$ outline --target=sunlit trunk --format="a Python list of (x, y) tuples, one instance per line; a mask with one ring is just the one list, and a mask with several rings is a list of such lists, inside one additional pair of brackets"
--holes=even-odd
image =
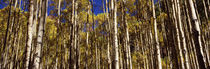
[(152, 9), (153, 13), (154, 27), (155, 41), (156, 49), (156, 53), (158, 54), (156, 54), (158, 66), (157, 65), (158, 69), (162, 69), (161, 57), (160, 48), (158, 36), (157, 24), (156, 20), (156, 16), (155, 9), (154, 0), (152, 0)]
[(28, 32), (27, 39), (26, 51), (26, 55), (25, 60), (26, 58), (25, 65), (25, 69), (28, 69), (29, 67), (30, 56), (31, 52), (31, 47), (32, 43), (33, 31), (32, 33), (33, 29), (32, 27), (33, 25), (33, 11), (34, 9), (33, 4), (34, 0), (29, 0), (30, 4), (30, 5), (29, 9), (30, 8), (29, 12), (29, 16), (28, 29), (26, 30), (28, 30), (27, 34)]

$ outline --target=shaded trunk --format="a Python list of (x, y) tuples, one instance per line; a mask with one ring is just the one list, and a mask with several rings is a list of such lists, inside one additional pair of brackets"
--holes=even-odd
[(205, 59), (203, 55), (203, 49), (201, 39), (200, 28), (199, 24), (200, 24), (198, 20), (198, 17), (197, 17), (195, 8), (194, 4), (192, 0), (188, 0), (190, 6), (191, 16), (192, 14), (193, 24), (192, 22), (193, 26), (192, 24), (193, 29), (192, 27), (194, 41), (195, 45), (196, 51), (197, 60), (200, 60), (198, 61), (199, 67), (201, 69), (205, 69), (205, 62), (204, 64), (205, 60)]
[(167, 22), (172, 22), (170, 23), (166, 23), (166, 28), (165, 26), (166, 30), (166, 34), (167, 38), (168, 42), (167, 40), (168, 43), (167, 43), (169, 47), (170, 45), (169, 50), (170, 61), (171, 59), (170, 64), (170, 68), (175, 69), (176, 69), (177, 66), (178, 68), (178, 63), (177, 52), (176, 54), (177, 50), (176, 47), (174, 42), (175, 42), (174, 38), (175, 38), (174, 34), (175, 34), (174, 28), (175, 29), (174, 25), (172, 21), (172, 16), (170, 14), (169, 4), (168, 0), (164, 0), (166, 4), (166, 8), (168, 17), (170, 19), (167, 19)]
[(74, 45), (73, 47), (74, 43), (73, 42), (74, 38), (73, 40), (74, 36), (74, 15), (75, 11), (74, 13), (75, 9), (75, 0), (72, 0), (72, 8), (71, 12), (72, 11), (71, 18), (70, 22), (71, 20), (70, 27), (70, 39), (69, 52), (69, 69), (71, 69), (75, 66), (71, 63), (73, 63), (73, 55)]
[(205, 60), (203, 53), (203, 49), (201, 39), (201, 34), (199, 33), (201, 33), (199, 24), (200, 24), (198, 20), (198, 16), (197, 18), (195, 7), (194, 4), (192, 0), (188, 0), (190, 7), (190, 9), (192, 17), (194, 23), (193, 24), (193, 29), (192, 27), (193, 32), (193, 36), (196, 49), (196, 53), (197, 59), (201, 59), (197, 62), (199, 63), (199, 68), (201, 69), (205, 69), (205, 62), (204, 64)]

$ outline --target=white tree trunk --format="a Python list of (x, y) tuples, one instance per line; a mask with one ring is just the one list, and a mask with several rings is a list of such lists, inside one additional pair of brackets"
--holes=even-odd
[(118, 33), (117, 26), (118, 26), (117, 19), (117, 0), (113, 0), (115, 1), (112, 0), (112, 4), (112, 8), (115, 8), (113, 9), (114, 11), (114, 48), (115, 52), (114, 55), (115, 53), (114, 59), (115, 69), (119, 69), (119, 56), (118, 47), (119, 49), (118, 44), (118, 39), (117, 35)]
[(74, 58), (75, 60), (74, 65), (74, 69), (78, 68), (76, 66), (77, 59), (76, 57), (77, 55), (76, 54), (77, 50), (76, 52), (77, 48), (77, 38), (78, 40), (77, 35), (78, 37), (77, 32), (77, 13), (78, 5), (77, 0), (76, 0), (75, 5), (75, 13), (74, 26), (74, 33), (75, 31), (74, 40), (74, 56), (75, 54)]
[(152, 0), (152, 4), (153, 14), (154, 26), (155, 40), (156, 47), (157, 51), (156, 50), (157, 54), (157, 59), (158, 61), (157, 60), (158, 65), (158, 69), (162, 69), (161, 56), (159, 43), (158, 34), (157, 25), (156, 18), (155, 9), (154, 0)]
[(185, 68), (184, 65), (184, 61), (181, 47), (180, 38), (178, 26), (176, 14), (177, 9), (175, 8), (177, 8), (176, 1), (174, 0), (172, 0), (172, 4), (173, 16), (175, 24), (176, 32), (177, 40), (178, 46), (179, 56), (181, 63), (181, 68), (184, 69)]
[(34, 21), (33, 26), (33, 37), (36, 37), (36, 35), (37, 29), (36, 31), (37, 26), (38, 14), (37, 16), (38, 12), (39, 7), (38, 9), (39, 3), (39, 2), (40, 1), (36, 0), (36, 6), (35, 4), (36, 9), (34, 13), (35, 19), (34, 17), (33, 23)]
[[(185, 33), (184, 33), (183, 27), (182, 27), (182, 21), (181, 21), (181, 11), (180, 11), (180, 3), (179, 0), (176, 0), (177, 2), (176, 3), (177, 3), (177, 15), (178, 15), (178, 23), (179, 23), (179, 29), (181, 33), (182, 42), (183, 42), (183, 52), (184, 52), (185, 65), (186, 65), (186, 69), (190, 69), (190, 67), (189, 67), (189, 58), (188, 58), (188, 51), (187, 51), (187, 47), (186, 47), (186, 39), (185, 39)], [(179, 34), (178, 32), (177, 34)], [(182, 58), (181, 58), (182, 59)], [(182, 61), (182, 60), (181, 61)], [(184, 66), (183, 66), (184, 67)]]
[(44, 28), (45, 22), (46, 22), (46, 18), (47, 14), (46, 16), (47, 10), (47, 0), (43, 0), (39, 2), (43, 2), (41, 3), (40, 4), (41, 7), (40, 8), (41, 13), (39, 13), (40, 15), (40, 19), (38, 29), (37, 44), (35, 47), (34, 62), (34, 64), (33, 69), (38, 69), (42, 68), (41, 63), (41, 58), (42, 58), (41, 54), (43, 43)]
[[(128, 57), (129, 63), (129, 68), (132, 69), (132, 61), (130, 49), (130, 42), (129, 44), (130, 41), (129, 36), (129, 32), (127, 20), (126, 15), (125, 6), (123, 10), (124, 10), (124, 17), (125, 21), (126, 33), (126, 46), (128, 50), (127, 51), (128, 55), (127, 59)], [(127, 1), (123, 0), (123, 3), (126, 4), (126, 2)]]
[(108, 30), (109, 32), (108, 40), (107, 47), (107, 57), (108, 65), (108, 69), (111, 69), (111, 65), (110, 52), (110, 48), (109, 50), (110, 46), (110, 25), (109, 18), (108, 5), (108, 0), (106, 0), (106, 12), (107, 22), (109, 26)]
[(32, 39), (33, 35), (31, 34), (33, 34), (32, 30), (34, 29), (32, 28), (33, 22), (33, 11), (34, 9), (33, 4), (34, 0), (30, 0), (30, 5), (29, 9), (30, 7), (29, 13), (29, 17), (28, 30), (27, 44), (26, 47), (27, 45), (26, 50), (26, 57), (25, 66), (26, 68), (24, 69), (28, 69), (29, 68), (29, 64), (31, 51)]

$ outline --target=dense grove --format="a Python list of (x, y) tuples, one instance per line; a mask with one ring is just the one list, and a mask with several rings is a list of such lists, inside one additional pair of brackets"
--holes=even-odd
[[(0, 0), (0, 5), (4, 7), (0, 11), (0, 69), (210, 69), (210, 5), (209, 0)], [(103, 13), (98, 14), (94, 14), (95, 9), (103, 10)], [(101, 8), (95, 8), (94, 6), (97, 6)], [(99, 6), (98, 2), (102, 2)]]

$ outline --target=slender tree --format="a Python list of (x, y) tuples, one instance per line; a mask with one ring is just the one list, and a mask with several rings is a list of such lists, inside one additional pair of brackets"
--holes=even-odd
[(123, 19), (125, 27), (125, 32), (126, 30), (125, 36), (126, 34), (125, 39), (126, 40), (125, 43), (126, 51), (127, 57), (126, 57), (128, 61), (126, 62), (129, 63), (129, 68), (132, 69), (132, 63), (131, 56), (130, 47), (130, 43), (128, 42), (130, 42), (129, 38), (130, 40), (129, 36), (129, 32), (127, 20), (126, 16), (125, 12), (126, 13), (125, 9), (126, 7), (125, 8), (126, 0), (123, 0), (123, 4), (122, 2), (123, 8)]
[(155, 42), (157, 55), (155, 56), (157, 56), (158, 68), (158, 69), (162, 69), (161, 57), (160, 48), (159, 41), (158, 37), (157, 28), (156, 16), (155, 9), (154, 0), (152, 0), (152, 6), (153, 14), (154, 26), (155, 38)]
[(108, 37), (107, 50), (107, 57), (108, 65), (108, 69), (111, 69), (111, 64), (110, 51), (110, 30), (111, 32), (110, 28), (111, 30), (110, 26), (109, 13), (108, 4), (108, 0), (106, 0), (106, 17), (108, 25), (108, 33), (109, 31)]
[(88, 60), (87, 55), (88, 57), (88, 53), (89, 39), (89, 30), (90, 32), (89, 27), (89, 20), (90, 16), (89, 18), (90, 14), (90, 2), (88, 2), (88, 11), (87, 16), (86, 29), (86, 48), (85, 57), (86, 55), (85, 60), (85, 69), (88, 69)]
[(42, 4), (40, 11), (41, 9), (41, 13), (38, 14), (41, 14), (39, 23), (38, 30), (37, 43), (35, 47), (34, 62), (34, 67), (32, 68), (37, 69), (41, 68), (41, 57), (42, 59), (41, 55), (43, 43), (44, 28), (44, 27), (46, 20), (45, 22), (46, 18), (46, 13), (47, 9), (46, 11), (47, 4), (47, 0), (42, 0), (41, 6)]
[(114, 59), (114, 63), (115, 67), (113, 68), (118, 69), (119, 69), (119, 53), (118, 48), (119, 50), (118, 43), (118, 35), (117, 37), (118, 32), (117, 25), (118, 25), (117, 20), (117, 0), (112, 0), (112, 8), (114, 8), (114, 22), (113, 20), (114, 26), (114, 42), (113, 40), (114, 44), (114, 56), (115, 54)]
[(75, 7), (74, 12), (74, 50), (73, 48), (74, 52), (74, 58), (75, 60), (73, 66), (74, 64), (74, 69), (77, 69), (77, 58), (78, 60), (77, 55), (77, 45), (78, 47), (77, 43), (77, 38), (78, 40), (77, 36), (78, 38), (78, 32), (77, 34), (78, 29), (77, 26), (78, 28), (77, 19), (78, 15), (77, 17), (78, 11), (77, 13), (78, 7), (78, 2), (79, 1), (75, 0), (75, 5), (74, 9)]
[(201, 39), (201, 33), (199, 24), (200, 24), (198, 20), (198, 17), (197, 17), (195, 9), (194, 4), (192, 0), (188, 0), (190, 6), (191, 16), (192, 14), (193, 25), (193, 29), (192, 27), (193, 32), (193, 36), (196, 49), (196, 53), (197, 59), (201, 59), (197, 62), (199, 63), (199, 68), (201, 69), (205, 69), (205, 62), (204, 64), (205, 59), (203, 55), (203, 49)]
[[(182, 27), (182, 21), (181, 21), (181, 9), (180, 9), (180, 1), (179, 0), (176, 0), (176, 2), (175, 3), (177, 3), (177, 15), (179, 16), (177, 17), (178, 19), (177, 19), (179, 24), (179, 30), (181, 34), (182, 43), (183, 43), (184, 59), (185, 60), (185, 64), (186, 64), (186, 69), (191, 69), (189, 68), (189, 58), (188, 58), (188, 51), (187, 51), (187, 47), (186, 47), (186, 39), (185, 39), (185, 34), (184, 34), (183, 27)], [(182, 67), (184, 67), (184, 63)], [(182, 59), (182, 57), (179, 58)], [(181, 60), (181, 63), (183, 60)], [(179, 33), (177, 33), (178, 35)], [(177, 32), (178, 32), (178, 31)], [(181, 51), (182, 51), (182, 50)], [(181, 54), (181, 53), (180, 53)], [(183, 69), (184, 69), (184, 68)]]
[(29, 10), (29, 16), (28, 29), (27, 28), (28, 32), (27, 31), (28, 35), (27, 33), (27, 39), (26, 52), (26, 56), (25, 60), (26, 58), (25, 63), (25, 69), (28, 69), (29, 67), (30, 56), (31, 52), (32, 38), (33, 34), (32, 36), (33, 32), (32, 34), (33, 27), (32, 29), (33, 21), (33, 17), (34, 5), (33, 7), (34, 0), (29, 0), (30, 5)]

